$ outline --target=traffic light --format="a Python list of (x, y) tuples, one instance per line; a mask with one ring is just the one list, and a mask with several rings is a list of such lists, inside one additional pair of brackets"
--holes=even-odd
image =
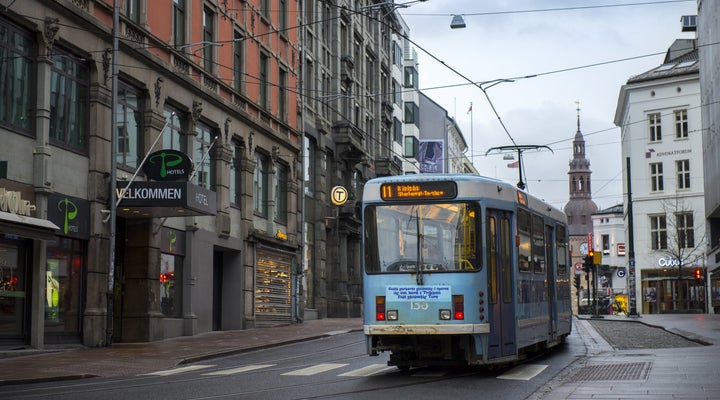
[(576, 290), (579, 290), (581, 285), (581, 279), (579, 275), (575, 274), (574, 277), (574, 283), (573, 283)]
[(694, 271), (694, 276), (696, 280), (702, 280), (702, 270), (700, 268), (696, 268)]
[(583, 269), (584, 272), (588, 273), (592, 270), (593, 262), (593, 252), (591, 251), (585, 256), (584, 260)]

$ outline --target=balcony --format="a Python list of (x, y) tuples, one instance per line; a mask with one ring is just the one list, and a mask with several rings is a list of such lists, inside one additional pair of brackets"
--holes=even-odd
[(351, 55), (342, 55), (341, 58), (340, 73), (341, 71), (341, 80), (346, 83), (353, 81), (354, 71), (354, 61)]
[(349, 161), (360, 162), (368, 156), (368, 154), (365, 148), (365, 138), (362, 130), (357, 127), (347, 120), (340, 120), (335, 123), (332, 128), (333, 134), (333, 141), (335, 142), (338, 154), (344, 159)]
[(383, 100), (382, 103), (382, 116), (384, 121), (392, 123), (393, 119), (393, 104), (392, 102), (387, 100)]
[(377, 158), (376, 159), (374, 164), (375, 168), (375, 172), (377, 176), (395, 176), (403, 174), (402, 163), (400, 159), (396, 156), (391, 157), (387, 156), (382, 156)]

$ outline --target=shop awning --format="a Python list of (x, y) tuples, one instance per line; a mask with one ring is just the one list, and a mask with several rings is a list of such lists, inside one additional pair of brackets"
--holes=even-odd
[(216, 196), (215, 192), (189, 182), (167, 181), (134, 181), (126, 191), (122, 192), (123, 188), (127, 187), (128, 181), (118, 181), (116, 193), (119, 199), (122, 193), (122, 198), (116, 210), (117, 216), (127, 218), (149, 218), (216, 215), (217, 211)]
[(47, 220), (0, 211), (0, 233), (15, 235), (25, 238), (44, 240), (50, 240), (54, 238), (56, 231), (60, 229), (57, 225)]

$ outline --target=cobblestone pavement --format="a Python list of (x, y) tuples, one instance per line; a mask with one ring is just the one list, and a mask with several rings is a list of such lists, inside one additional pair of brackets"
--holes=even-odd
[(649, 326), (639, 322), (606, 320), (602, 319), (588, 319), (588, 321), (595, 330), (616, 350), (651, 349), (677, 348), (702, 346), (702, 344), (689, 340), (683, 337), (660, 328)]

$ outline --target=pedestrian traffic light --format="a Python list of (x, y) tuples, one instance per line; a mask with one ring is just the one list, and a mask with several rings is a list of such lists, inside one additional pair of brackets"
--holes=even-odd
[(696, 268), (694, 271), (694, 276), (696, 280), (701, 280), (702, 278), (702, 270), (700, 268)]

